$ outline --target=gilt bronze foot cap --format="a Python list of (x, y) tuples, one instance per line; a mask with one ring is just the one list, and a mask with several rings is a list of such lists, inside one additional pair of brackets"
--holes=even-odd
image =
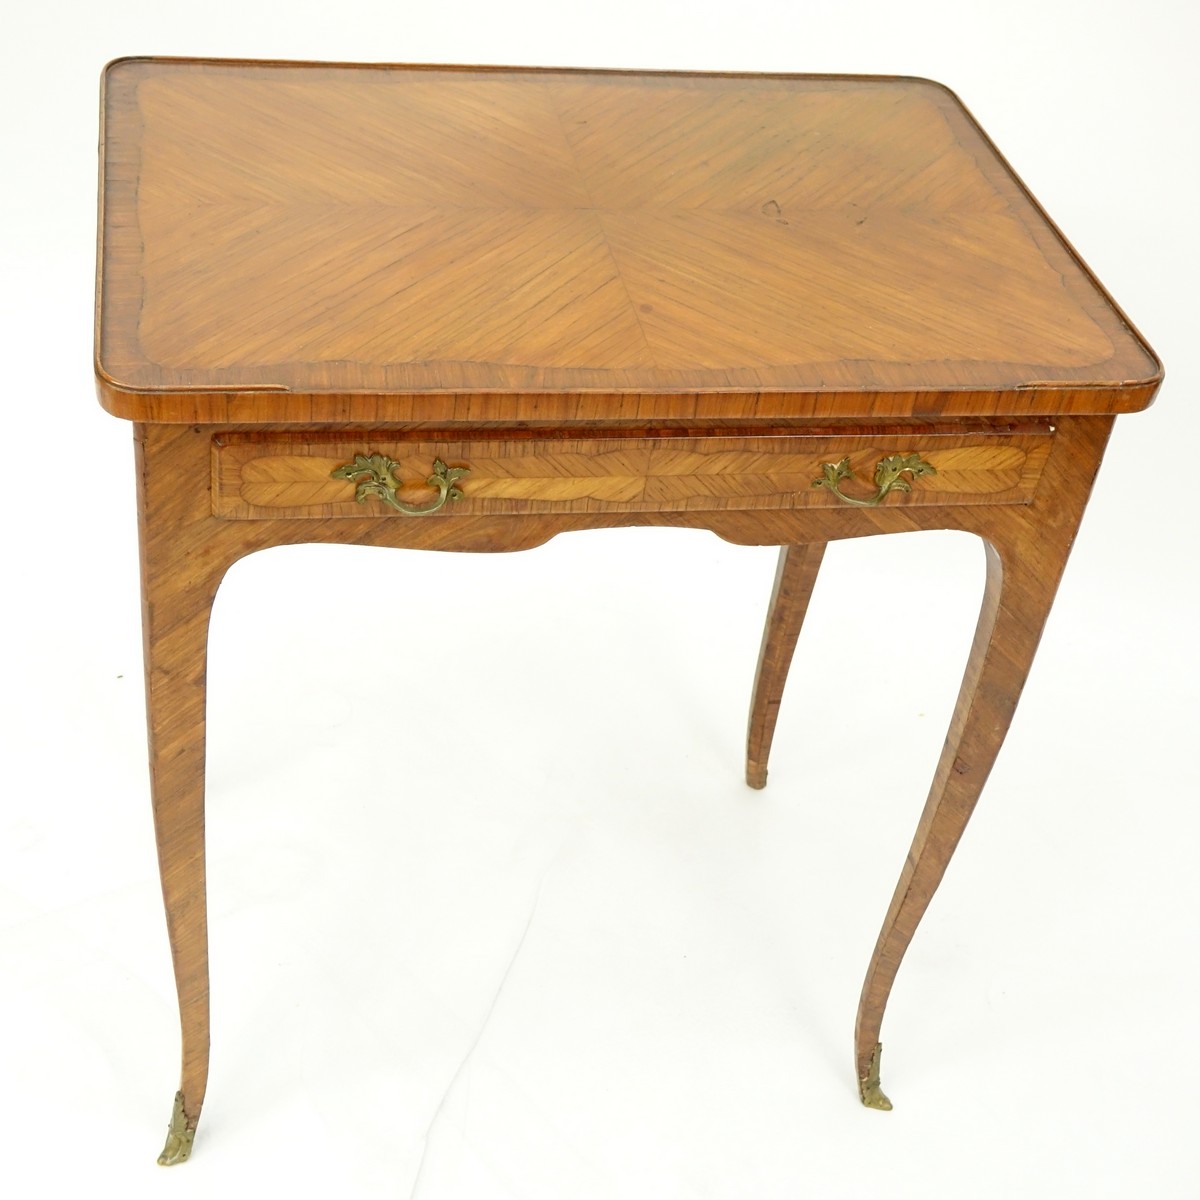
[(190, 1156), (196, 1129), (196, 1122), (189, 1123), (184, 1108), (183, 1092), (178, 1092), (175, 1098), (172, 1116), (164, 1149), (157, 1159), (159, 1165), (169, 1166), (185, 1162)]
[(877, 1043), (870, 1059), (866, 1075), (859, 1079), (860, 1096), (864, 1106), (883, 1111), (890, 1111), (893, 1107), (891, 1102), (881, 1089), (880, 1082), (880, 1068), (881, 1044)]

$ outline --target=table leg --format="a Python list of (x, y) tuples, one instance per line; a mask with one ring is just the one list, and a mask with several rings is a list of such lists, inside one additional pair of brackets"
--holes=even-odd
[(182, 1073), (166, 1144), (158, 1161), (168, 1166), (188, 1159), (206, 1090), (209, 1061), (209, 1006), (204, 817), (206, 661), (210, 611), (217, 587), (228, 563), (189, 531), (197, 532), (190, 493), (198, 489), (178, 487), (180, 476), (161, 449), (138, 439), (138, 452), (144, 643), (151, 794), (162, 889), (180, 1011), (182, 1043)]
[(787, 675), (826, 547), (824, 543), (781, 546), (776, 575), (767, 615), (753, 689), (747, 736), (746, 782), (752, 788), (764, 788), (767, 778), (767, 764)]
[(1070, 540), (1055, 547), (1053, 536), (1041, 540), (1031, 526), (1026, 536), (999, 545), (985, 540), (987, 570), (984, 599), (962, 686), (927, 801), (863, 985), (855, 1031), (856, 1064), (861, 1099), (868, 1108), (891, 1109), (879, 1083), (879, 1035), (886, 1004), (900, 963), (955, 850), (1008, 730), (1064, 567)]

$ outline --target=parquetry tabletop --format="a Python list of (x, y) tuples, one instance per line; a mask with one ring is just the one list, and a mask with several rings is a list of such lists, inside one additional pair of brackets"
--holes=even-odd
[[(297, 397), (367, 392), (329, 415), (377, 419), (380, 394), (442, 393), (420, 415), (455, 419), (455, 392), (556, 394), (766, 392), (780, 414), (836, 416), (1130, 410), (1144, 406), (1159, 374), (1156, 362), (950, 91), (927, 80), (232, 63), (131, 59), (108, 68), (104, 102), (105, 177), (98, 364), (105, 404), (121, 416), (190, 420), (202, 401), (169, 394), (252, 392), (226, 414), (242, 420), (320, 419), (323, 405)], [(689, 416), (688, 400), (658, 400), (663, 411)], [(529, 415), (512, 398), (495, 415)]]

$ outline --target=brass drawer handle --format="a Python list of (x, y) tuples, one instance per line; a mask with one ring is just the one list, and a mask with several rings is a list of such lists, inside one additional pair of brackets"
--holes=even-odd
[(883, 458), (876, 468), (874, 479), (878, 489), (874, 496), (866, 498), (857, 498), (847, 495), (840, 490), (841, 480), (853, 477), (848, 456), (837, 463), (825, 463), (821, 465), (822, 476), (812, 481), (812, 487), (825, 487), (843, 501), (852, 505), (870, 507), (878, 506), (891, 491), (911, 492), (912, 484), (902, 477), (906, 473), (916, 478), (937, 473), (934, 467), (916, 453), (906, 455), (894, 455)]
[(338, 467), (330, 473), (334, 479), (358, 480), (354, 499), (359, 503), (365, 503), (368, 497), (375, 496), (400, 513), (411, 516), (423, 516), (436, 512), (448, 501), (461, 500), (463, 493), (455, 484), (456, 480), (469, 473), (469, 468), (449, 467), (439, 458), (433, 462), (433, 473), (425, 480), (428, 486), (437, 488), (439, 493), (436, 499), (424, 506), (413, 505), (396, 498), (397, 487), (401, 485), (393, 471), (400, 465), (386, 456), (376, 454), (368, 456), (356, 455), (353, 463)]

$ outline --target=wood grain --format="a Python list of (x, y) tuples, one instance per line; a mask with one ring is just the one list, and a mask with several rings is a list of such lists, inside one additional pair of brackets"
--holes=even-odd
[(160, 421), (529, 420), (622, 420), (711, 414), (714, 393), (765, 392), (774, 398), (754, 414), (852, 417), (1131, 411), (1148, 403), (1161, 367), (955, 98), (939, 85), (915, 79), (339, 66), (151, 60), (112, 63), (104, 78), (104, 180), (96, 364), (102, 401), (118, 415)]

